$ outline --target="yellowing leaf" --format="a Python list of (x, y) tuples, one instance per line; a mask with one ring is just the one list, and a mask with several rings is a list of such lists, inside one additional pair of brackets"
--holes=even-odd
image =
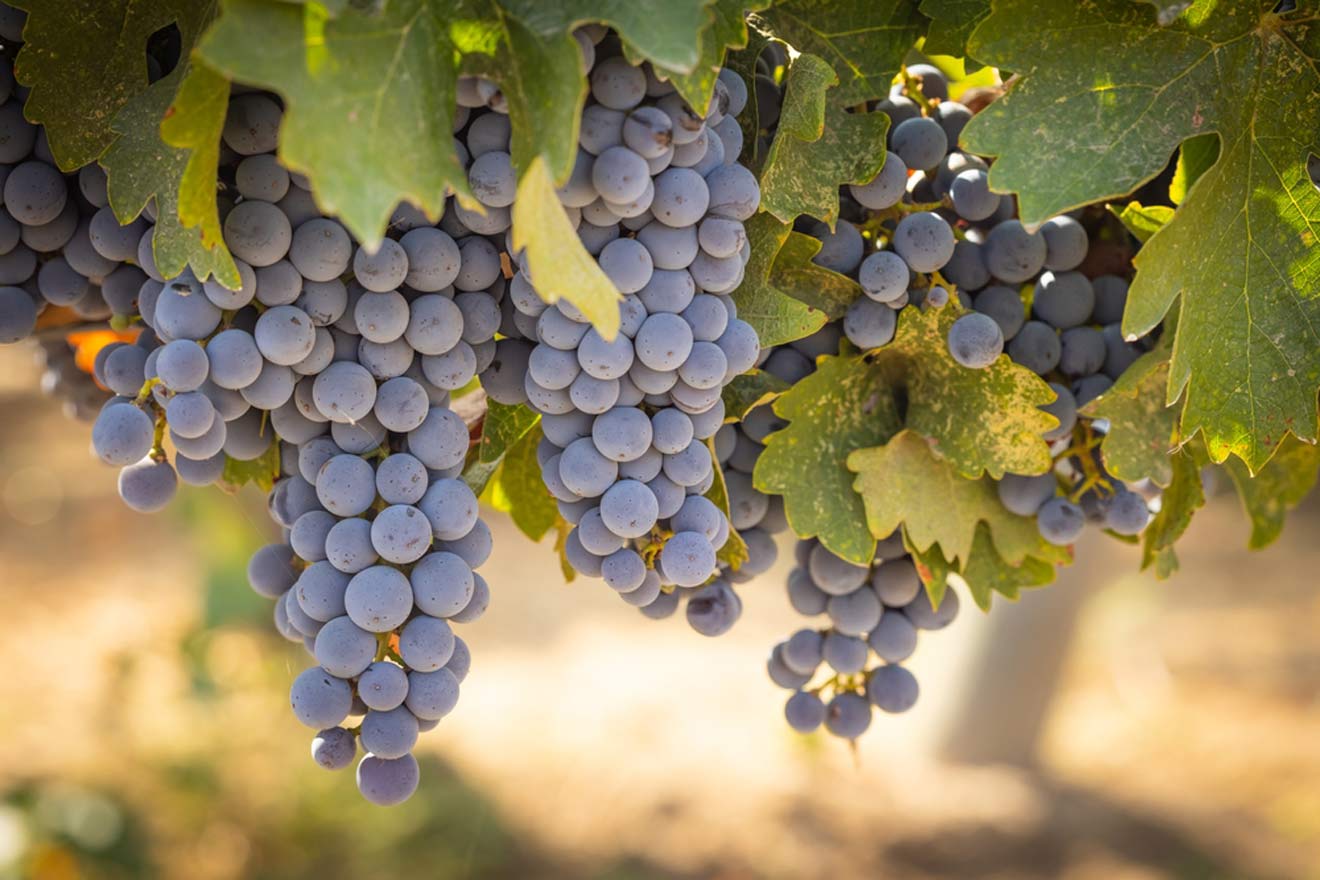
[(1168, 486), (1173, 475), (1169, 455), (1176, 444), (1177, 410), (1165, 404), (1165, 392), (1169, 367), (1167, 351), (1157, 350), (1141, 355), (1109, 390), (1082, 409), (1083, 414), (1109, 420), (1110, 426), (1102, 441), (1101, 452), (1107, 471), (1129, 484), (1147, 478), (1162, 486)]
[(772, 280), (772, 273), (790, 271), (788, 266), (776, 266), (777, 258), (791, 233), (790, 226), (763, 212), (755, 215), (745, 225), (751, 253), (742, 282), (732, 295), (740, 319), (751, 325), (757, 332), (762, 347), (778, 345), (811, 335), (827, 322), (827, 314), (796, 299)]

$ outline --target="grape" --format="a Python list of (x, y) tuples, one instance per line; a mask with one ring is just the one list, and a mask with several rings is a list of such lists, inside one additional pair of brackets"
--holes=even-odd
[(1041, 475), (1029, 476), (1006, 474), (996, 485), (998, 496), (1002, 504), (1010, 511), (1021, 516), (1034, 516), (1044, 502), (1055, 495), (1057, 482), (1053, 472)]
[(397, 569), (381, 565), (367, 568), (352, 577), (345, 592), (345, 605), (348, 617), (359, 627), (367, 632), (382, 633), (391, 631), (401, 625), (407, 618), (412, 608), (412, 598), (411, 587), (406, 576)]
[(315, 327), (309, 316), (298, 307), (284, 305), (268, 309), (257, 319), (253, 334), (257, 348), (262, 356), (273, 363), (286, 366), (296, 365), (311, 353), (316, 341)]
[[(723, 634), (731, 628), (740, 616), (742, 611), (742, 603), (727, 582), (721, 579), (717, 579), (693, 594), (688, 601), (686, 614), (688, 622), (697, 633), (710, 637), (715, 637)], [(662, 551), (662, 565), (664, 565), (664, 551)], [(679, 534), (694, 534), (680, 532)]]
[(866, 664), (868, 648), (866, 642), (859, 638), (842, 634), (835, 631), (831, 631), (825, 636), (822, 649), (823, 660), (837, 672), (843, 674), (853, 674), (862, 670)]
[(844, 220), (839, 220), (832, 232), (825, 223), (814, 224), (811, 228), (813, 236), (821, 242), (821, 248), (813, 259), (813, 263), (842, 274), (852, 274), (858, 267), (862, 260), (865, 249), (865, 243), (856, 227)]
[(1077, 403), (1071, 391), (1060, 384), (1051, 382), (1050, 387), (1055, 391), (1057, 396), (1055, 401), (1040, 408), (1057, 417), (1060, 423), (1059, 427), (1047, 432), (1043, 435), (1046, 440), (1050, 442), (1069, 436), (1072, 432), (1077, 419)]
[(263, 363), (263, 357), (251, 335), (241, 329), (228, 329), (217, 334), (207, 343), (206, 354), (210, 365), (209, 374), (211, 381), (222, 388), (235, 390), (243, 388), (255, 381), (260, 374)]
[(755, 177), (747, 168), (737, 164), (720, 165), (704, 178), (709, 191), (709, 214), (744, 221), (750, 219), (756, 212), (760, 204), (760, 189)]
[(841, 738), (855, 739), (863, 734), (871, 723), (871, 706), (867, 700), (856, 694), (846, 692), (835, 695), (826, 708), (824, 723), (830, 733)]
[(441, 355), (451, 350), (460, 340), (463, 330), (463, 315), (452, 300), (441, 295), (434, 294), (420, 297), (412, 301), (408, 313), (404, 338), (419, 353), (425, 355)]
[(98, 456), (109, 465), (127, 466), (144, 458), (151, 449), (154, 438), (154, 425), (151, 417), (135, 405), (126, 404), (106, 407), (98, 415), (92, 429), (92, 446)]
[(892, 243), (892, 247), (915, 272), (933, 272), (938, 270), (952, 257), (955, 244), (953, 232), (946, 221), (938, 215), (930, 212), (916, 212), (905, 216), (896, 227)]
[(912, 601), (922, 589), (922, 583), (915, 566), (909, 558), (903, 557), (889, 560), (874, 569), (870, 579), (872, 588), (883, 603), (891, 607), (903, 606)]
[(236, 152), (246, 156), (274, 152), (277, 146), (281, 112), (279, 106), (267, 96), (257, 93), (234, 96), (230, 102), (222, 133), (223, 142)]
[(359, 764), (356, 773), (358, 789), (368, 801), (379, 806), (392, 806), (406, 801), (416, 790), (420, 776), (416, 759), (410, 754), (391, 760), (368, 754)]
[(1150, 513), (1145, 500), (1140, 495), (1121, 489), (1113, 498), (1108, 508), (1105, 519), (1105, 527), (1121, 535), (1137, 535), (1143, 531), (1150, 519)]
[(601, 268), (620, 292), (624, 294), (632, 294), (642, 290), (649, 282), (653, 273), (653, 263), (651, 255), (643, 245), (634, 239), (621, 238), (608, 243), (600, 252), (598, 259)]
[(1033, 315), (1059, 329), (1067, 329), (1084, 323), (1090, 318), (1094, 305), (1094, 292), (1090, 281), (1079, 272), (1059, 272), (1045, 271), (1037, 281), (1033, 304)]
[(1043, 503), (1037, 512), (1037, 526), (1042, 537), (1050, 543), (1059, 546), (1069, 545), (1079, 537), (1085, 525), (1085, 519), (1081, 509), (1076, 505), (1062, 497), (1054, 497)]
[(236, 187), (240, 195), (247, 199), (260, 199), (272, 202), (276, 202), (287, 194), (290, 184), (290, 174), (273, 155), (264, 154), (246, 157), (237, 164), (235, 172)]
[(4, 207), (13, 218), (26, 226), (39, 226), (54, 221), (64, 209), (68, 195), (65, 180), (56, 168), (42, 161), (32, 160), (16, 165), (9, 173), (3, 184)]
[(1040, 234), (1044, 237), (1046, 244), (1045, 268), (1056, 272), (1074, 269), (1085, 259), (1089, 244), (1086, 231), (1078, 221), (1068, 216), (1057, 216), (1045, 221), (1040, 228)]
[(636, 460), (650, 447), (653, 434), (651, 421), (642, 410), (630, 407), (617, 407), (603, 414), (593, 422), (591, 431), (594, 445), (602, 455), (614, 462), (624, 462)]
[(642, 196), (651, 181), (648, 164), (643, 157), (624, 146), (610, 146), (598, 155), (592, 166), (592, 183), (598, 193), (609, 202), (626, 204)]
[(352, 690), (348, 682), (336, 677), (317, 667), (312, 667), (301, 673), (294, 681), (290, 691), (290, 701), (295, 715), (300, 722), (314, 729), (318, 729), (336, 726), (347, 717), (352, 704)]
[(452, 631), (444, 620), (423, 615), (412, 618), (401, 630), (399, 638), (399, 652), (405, 664), (411, 669), (422, 672), (433, 672), (443, 667), (452, 656), (454, 641)]
[(202, 286), (190, 272), (186, 273), (165, 285), (156, 301), (153, 315), (154, 329), (169, 339), (203, 339), (212, 333), (220, 323), (222, 313), (203, 295)]
[(468, 429), (463, 420), (450, 410), (438, 407), (432, 407), (420, 425), (408, 433), (408, 451), (421, 461), (428, 468), (443, 470), (460, 465), (466, 455), (469, 443)]
[[(320, 558), (302, 571), (293, 587), (296, 600), (301, 609), (312, 619), (326, 622), (345, 614), (344, 596), (349, 580), (348, 575), (335, 569), (331, 563)], [(311, 511), (303, 517), (323, 512)]]
[(355, 574), (375, 563), (378, 559), (370, 538), (370, 523), (357, 517), (343, 520), (332, 528), (326, 539), (326, 548), (327, 560), (339, 571), (350, 574)]
[(962, 366), (973, 369), (985, 369), (992, 365), (1003, 351), (1004, 339), (999, 324), (991, 317), (975, 311), (964, 315), (954, 322), (948, 333), (948, 343), (950, 354)]
[(565, 486), (576, 495), (582, 497), (599, 497), (616, 481), (618, 474), (618, 463), (600, 454), (592, 439), (582, 438), (570, 444), (560, 457), (558, 473)]
[[(288, 260), (282, 260), (265, 267), (256, 268), (254, 272), (256, 281), (256, 300), (266, 306), (286, 305), (294, 303), (300, 294), (304, 279), (297, 269)], [(294, 243), (298, 242), (295, 236)]]
[(315, 327), (321, 328), (334, 324), (341, 319), (347, 310), (349, 295), (346, 286), (336, 278), (326, 282), (308, 280), (303, 286), (302, 291), (295, 301), (295, 305), (307, 314)]
[(644, 158), (650, 160), (657, 159), (666, 154), (672, 145), (673, 124), (667, 114), (655, 107), (643, 106), (632, 111), (623, 122), (621, 133), (624, 144)]
[(883, 608), (874, 591), (864, 586), (847, 594), (832, 596), (827, 603), (826, 612), (834, 625), (835, 631), (852, 636), (863, 636), (879, 622)]
[(620, 548), (604, 558), (601, 564), (601, 574), (607, 585), (620, 593), (628, 593), (639, 589), (646, 580), (647, 570), (644, 562), (639, 554), (629, 548)]
[(252, 383), (239, 391), (244, 399), (253, 406), (266, 411), (273, 410), (281, 406), (291, 398), (295, 384), (295, 375), (290, 368), (264, 361), (258, 376)]
[[(442, 478), (434, 480), (417, 505), (430, 521), (435, 537), (439, 541), (458, 541), (466, 536), (479, 525), (477, 498), (466, 483), (459, 479)], [(468, 563), (474, 567), (480, 563)]]
[(700, 174), (690, 168), (674, 167), (661, 172), (655, 179), (655, 197), (650, 208), (656, 219), (670, 226), (677, 227), (691, 226), (701, 221), (709, 206), (710, 194), (706, 183)]
[(853, 301), (844, 316), (843, 325), (844, 332), (851, 343), (865, 350), (877, 348), (889, 343), (893, 338), (896, 327), (896, 311), (887, 305), (863, 296)]
[(362, 336), (369, 341), (382, 344), (389, 343), (403, 336), (410, 323), (410, 314), (408, 302), (401, 294), (394, 290), (377, 293), (368, 292), (359, 297), (354, 307), (354, 320)]
[(1121, 322), (1127, 298), (1128, 284), (1124, 279), (1113, 275), (1103, 275), (1093, 279), (1094, 308), (1091, 320), (1106, 325)]
[(1068, 376), (1081, 377), (1100, 371), (1104, 364), (1107, 352), (1105, 341), (1101, 331), (1090, 327), (1074, 327), (1061, 333), (1061, 352), (1059, 369)]
[[(341, 361), (333, 363), (315, 378), (312, 392), (316, 410), (323, 416), (334, 421), (352, 423), (366, 416), (374, 407), (377, 388), (375, 380), (365, 368), (356, 363)], [(259, 325), (257, 339), (259, 347), (262, 342), (261, 329)], [(263, 319), (277, 310), (273, 309), (263, 315)]]
[(846, 595), (861, 586), (866, 581), (868, 574), (868, 567), (856, 565), (834, 554), (823, 545), (816, 545), (811, 552), (808, 566), (813, 581), (818, 588), (833, 596)]
[(864, 207), (874, 210), (884, 210), (898, 203), (904, 195), (907, 181), (907, 168), (902, 159), (892, 151), (888, 151), (881, 169), (870, 182), (860, 185), (854, 184), (849, 186), (849, 190), (854, 199)]
[(1019, 220), (1007, 220), (996, 225), (988, 234), (983, 246), (986, 265), (994, 277), (1011, 284), (1022, 283), (1034, 277), (1043, 267), (1048, 252), (1045, 237), (1039, 233), (1028, 233)]
[(370, 463), (355, 455), (339, 454), (330, 458), (322, 465), (315, 481), (318, 499), (327, 510), (341, 517), (352, 517), (366, 511), (376, 499), (374, 472)]
[(210, 457), (198, 460), (189, 458), (181, 454), (175, 456), (174, 465), (179, 479), (188, 485), (197, 486), (210, 485), (220, 479), (226, 465), (226, 460), (223, 454), (218, 453)]
[(944, 156), (948, 149), (948, 139), (943, 129), (937, 121), (928, 117), (916, 117), (897, 124), (890, 133), (890, 148), (903, 162), (907, 168), (918, 169), (927, 169), (935, 167)]
[(485, 206), (497, 208), (507, 207), (513, 204), (517, 186), (517, 179), (509, 153), (498, 150), (492, 150), (484, 153), (474, 159), (468, 169), (468, 180), (474, 196)]
[(279, 207), (271, 203), (258, 200), (249, 200), (236, 205), (225, 218), (223, 232), (224, 238), (233, 255), (256, 267), (268, 266), (282, 259), (289, 251), (293, 235), (289, 219)]
[(654, 494), (644, 483), (634, 480), (621, 480), (606, 490), (601, 499), (600, 516), (609, 531), (624, 538), (639, 538), (647, 534), (656, 523), (659, 511), (658, 502)]
[(472, 599), (475, 587), (473, 572), (467, 562), (452, 552), (442, 551), (428, 554), (421, 558), (413, 568), (410, 577), (415, 605), (421, 611), (436, 618), (449, 618), (462, 611)]
[(651, 428), (648, 433), (655, 448), (661, 453), (672, 454), (680, 452), (690, 444), (693, 438), (693, 426), (691, 417), (674, 408), (666, 408), (658, 411), (650, 418)]
[(666, 477), (684, 488), (698, 486), (712, 474), (712, 464), (709, 453), (705, 446), (697, 443), (692, 443), (682, 452), (672, 455), (664, 455), (662, 469)]
[(692, 329), (682, 317), (669, 313), (658, 313), (648, 317), (636, 335), (634, 346), (637, 358), (648, 368), (664, 372), (676, 370), (681, 366), (691, 352), (694, 339)]
[[(439, 720), (451, 712), (458, 700), (460, 676), (455, 673), (452, 668), (444, 668), (431, 672), (413, 671), (408, 674), (409, 688), (405, 704), (410, 712), (420, 719), (427, 720)], [(461, 640), (455, 639), (454, 659), (459, 659), (457, 646), (462, 644)], [(460, 663), (459, 669), (466, 675), (466, 666)]]
[(980, 169), (969, 169), (958, 174), (950, 184), (950, 193), (954, 207), (960, 217), (971, 222), (984, 220), (992, 216), (999, 208), (1001, 196), (990, 191), (987, 172)]
[(1025, 323), (1008, 345), (1008, 352), (1012, 360), (1026, 367), (1039, 375), (1043, 375), (1054, 369), (1058, 364), (1061, 354), (1061, 344), (1055, 329), (1042, 322), (1033, 320)]
[(868, 645), (877, 656), (888, 663), (898, 663), (908, 658), (915, 650), (918, 638), (916, 628), (904, 614), (888, 609), (866, 638)]
[(352, 734), (340, 727), (332, 727), (318, 732), (311, 742), (311, 753), (314, 761), (320, 766), (329, 770), (339, 770), (348, 767), (353, 761), (356, 755), (356, 740)]
[[(118, 488), (121, 499), (133, 510), (144, 513), (155, 512), (164, 508), (174, 496), (177, 490), (177, 475), (168, 462), (145, 457), (136, 463), (126, 466), (119, 473)], [(116, 410), (123, 407), (110, 407)]]
[(877, 251), (866, 257), (858, 268), (858, 282), (867, 296), (879, 303), (891, 303), (900, 298), (907, 290), (911, 275), (910, 269), (900, 256), (891, 251)]
[(459, 623), (467, 623), (472, 622), (480, 618), (488, 607), (491, 598), (489, 588), (484, 579), (479, 575), (474, 573), (474, 590), (472, 598), (463, 610), (453, 616), (452, 620)]
[[(172, 397), (166, 407), (165, 413), (170, 429), (180, 436), (189, 439), (199, 438), (209, 431), (216, 416), (214, 407), (206, 396), (198, 392), (186, 392)], [(145, 456), (148, 445), (141, 454)]]
[(590, 81), (592, 97), (602, 105), (614, 110), (628, 110), (638, 105), (646, 97), (646, 76), (639, 67), (634, 67), (621, 57), (605, 58), (595, 66), (591, 73)]
[(665, 270), (681, 270), (690, 266), (700, 251), (695, 227), (673, 228), (657, 221), (649, 223), (638, 232), (636, 239), (650, 252), (655, 268)]
[(292, 550), (285, 544), (268, 544), (257, 550), (250, 559), (247, 570), (248, 580), (254, 591), (267, 598), (277, 598), (292, 586), (298, 576), (292, 565)]
[(960, 103), (946, 100), (942, 100), (937, 107), (934, 116), (947, 136), (948, 142), (951, 147), (956, 147), (962, 131), (973, 115), (971, 109)]
[(813, 732), (820, 727), (826, 716), (826, 707), (818, 695), (804, 691), (797, 691), (788, 700), (785, 707), (785, 717), (790, 726), (796, 731), (804, 734)]
[(772, 652), (767, 663), (767, 671), (772, 681), (778, 686), (792, 690), (796, 690), (804, 686), (812, 677), (808, 674), (804, 675), (794, 672), (783, 663), (781, 652), (782, 646), (777, 646)]
[(136, 345), (119, 345), (110, 350), (102, 365), (101, 377), (106, 385), (117, 394), (124, 396), (135, 396), (141, 388), (145, 379), (145, 367), (148, 354), (146, 350)]
[(1011, 341), (1017, 334), (1025, 322), (1025, 312), (1021, 298), (1015, 290), (1001, 285), (991, 285), (976, 295), (974, 308), (979, 312), (988, 315), (999, 325), (1004, 340)]
[(705, 582), (716, 569), (715, 549), (705, 535), (690, 531), (675, 533), (665, 544), (659, 556), (659, 565), (668, 579), (680, 586), (696, 586)]
[(867, 686), (867, 696), (871, 703), (887, 713), (900, 713), (908, 711), (917, 701), (919, 694), (919, 687), (916, 679), (909, 670), (899, 665), (888, 664), (875, 669), (871, 674)]
[(383, 509), (372, 522), (371, 531), (372, 544), (381, 558), (389, 562), (407, 564), (420, 559), (428, 550), (432, 540), (431, 524), (418, 508), (410, 505), (396, 504)]

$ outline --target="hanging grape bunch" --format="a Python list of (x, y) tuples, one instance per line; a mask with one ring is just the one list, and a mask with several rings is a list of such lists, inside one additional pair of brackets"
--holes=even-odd
[[(855, 740), (880, 712), (911, 710), (920, 686), (905, 666), (923, 631), (949, 626), (966, 598), (981, 606), (1049, 582), (1088, 523), (1143, 545), (1143, 563), (1165, 576), (1177, 567), (1172, 545), (1201, 501), (1200, 469), (1225, 461), (1264, 544), (1281, 529), (1280, 501), (1245, 487), (1266, 467), (1275, 486), (1315, 482), (1315, 345), (1297, 331), (1320, 321), (1303, 293), (1317, 258), (1293, 215), (1253, 217), (1253, 236), (1291, 296), (1261, 295), (1247, 262), (1197, 248), (1199, 228), (1236, 241), (1204, 207), (1207, 185), (1284, 196), (1207, 155), (1202, 133), (1245, 130), (1220, 104), (1226, 83), (1200, 81), (1208, 121), (1141, 157), (1120, 107), (1079, 107), (1118, 56), (1146, 69), (1174, 52), (1128, 57), (1129, 46), (1198, 32), (1133, 4), (1099, 30), (1087, 3), (1042, 19), (1026, 0), (1000, 0), (970, 21), (889, 18), (886, 10), (819, 11), (818, 31), (858, 35), (822, 58), (779, 3), (736, 21), (680, 4), (658, 30), (641, 10), (472, 12), (487, 44), (435, 29), (446, 50), (418, 52), (407, 4), (179, 4), (145, 24), (96, 5), (71, 17), (24, 0), (0, 9), (0, 344), (32, 340), (44, 390), (91, 424), (91, 445), (133, 511), (161, 511), (184, 485), (262, 486), (279, 537), (250, 557), (251, 587), (272, 601), (276, 631), (312, 655), (289, 694), (320, 767), (355, 769), (361, 795), (380, 805), (404, 802), (419, 785), (418, 738), (454, 711), (472, 656), (453, 628), (479, 618), (493, 597), (478, 569), (494, 552), (480, 502), (499, 503), (533, 540), (554, 532), (566, 571), (599, 580), (650, 619), (682, 615), (703, 636), (728, 632), (791, 531), (797, 544), (787, 604), (809, 622), (772, 649), (767, 672), (785, 690), (789, 728)], [(1096, 67), (1065, 88), (1032, 66), (1051, 31), (1097, 33)], [(1286, 194), (1298, 217), (1320, 216), (1310, 144), (1251, 136), (1296, 185)], [(998, 81), (994, 69), (916, 53), (976, 27), (970, 48), (1042, 85), (1039, 92)], [(1254, 24), (1273, 35), (1302, 27), (1286, 3)], [(1178, 325), (1162, 318), (1174, 293), (1184, 300)], [(1029, 63), (1012, 49), (1012, 34), (1029, 36)]]

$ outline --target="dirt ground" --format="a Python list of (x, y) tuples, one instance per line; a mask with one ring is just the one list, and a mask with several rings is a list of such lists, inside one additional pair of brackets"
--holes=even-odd
[(782, 540), (780, 566), (743, 591), (747, 613), (730, 635), (704, 640), (679, 620), (649, 622), (598, 583), (563, 583), (549, 543), (534, 547), (492, 511), (497, 552), (483, 570), (496, 598), (486, 618), (461, 630), (475, 657), (458, 710), (423, 740), (423, 792), (405, 807), (383, 812), (359, 804), (350, 774), (324, 774), (307, 759), (307, 734), (287, 712), (287, 683), (304, 663), (301, 651), (269, 634), (267, 607), (242, 584), (247, 554), (271, 535), (258, 498), (188, 491), (169, 513), (147, 518), (124, 510), (115, 497), (114, 472), (89, 458), (88, 428), (65, 420), (55, 404), (32, 394), (37, 379), (22, 350), (0, 350), (0, 593), (6, 616), (0, 651), (0, 877), (335, 877), (368, 872), (412, 877), (991, 878), (1320, 878), (1320, 504), (1295, 514), (1278, 545), (1259, 555), (1245, 551), (1247, 527), (1231, 493), (1216, 497), (1179, 548), (1184, 570), (1164, 584), (1137, 573), (1134, 551), (1090, 537), (1054, 587), (983, 616), (969, 605), (953, 628), (924, 636), (914, 664), (924, 697), (908, 716), (879, 718), (855, 750), (824, 736), (794, 736), (781, 721), (782, 697), (762, 668), (770, 646), (797, 626), (783, 592), (792, 542)]

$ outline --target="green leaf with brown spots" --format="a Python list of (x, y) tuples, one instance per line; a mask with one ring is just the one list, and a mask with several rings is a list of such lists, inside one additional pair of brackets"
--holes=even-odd
[(901, 525), (906, 539), (923, 554), (938, 543), (946, 560), (955, 565), (967, 563), (979, 523), (989, 526), (999, 555), (1018, 565), (1041, 541), (1033, 519), (1012, 514), (1001, 504), (992, 480), (962, 478), (948, 462), (936, 456), (927, 440), (910, 430), (903, 430), (883, 445), (856, 450), (847, 457), (847, 467), (857, 474), (853, 487), (863, 500), (867, 524), (872, 535), (888, 535)]
[(947, 591), (949, 574), (954, 571), (945, 558), (938, 544), (933, 545), (924, 551), (917, 548), (905, 535), (904, 544), (909, 554), (933, 606), (938, 607), (942, 602)]
[(789, 426), (770, 435), (754, 471), (754, 485), (763, 492), (782, 495), (789, 524), (800, 537), (816, 537), (835, 554), (858, 564), (869, 564), (877, 540), (866, 525), (866, 511), (861, 497), (852, 488), (854, 477), (846, 463), (851, 452), (885, 443), (902, 427), (896, 401), (881, 372), (859, 356), (828, 356), (820, 358), (817, 371), (799, 382), (775, 401), (774, 411), (789, 422)]
[(792, 386), (764, 370), (754, 368), (748, 372), (735, 377), (721, 392), (725, 408), (725, 420), (729, 422), (741, 421), (752, 409), (769, 402)]
[(1006, 473), (1041, 474), (1051, 467), (1052, 459), (1042, 435), (1059, 424), (1056, 418), (1037, 408), (1052, 401), (1056, 395), (1038, 376), (1002, 355), (989, 368), (978, 370), (965, 368), (952, 359), (947, 347), (947, 331), (963, 312), (955, 302), (940, 309), (907, 308), (901, 311), (894, 340), (870, 355), (907, 401), (905, 426), (930, 439), (937, 455), (949, 461), (960, 474), (971, 479), (985, 473), (997, 480)]
[(1082, 415), (1109, 420), (1110, 427), (1104, 436), (1100, 449), (1107, 471), (1128, 484), (1147, 478), (1161, 486), (1168, 486), (1173, 475), (1169, 455), (1176, 445), (1177, 409), (1166, 405), (1165, 396), (1169, 366), (1167, 351), (1156, 350), (1144, 354), (1131, 365), (1108, 391), (1082, 408)]
[(912, 0), (789, 0), (776, 4), (756, 17), (760, 25), (800, 53), (810, 53), (827, 60), (834, 70), (840, 83), (834, 100), (841, 106), (855, 105), (867, 100), (887, 96), (892, 79), (904, 58), (923, 31), (925, 20)]
[(460, 0), (391, 0), (380, 9), (347, 8), (331, 19), (315, 7), (268, 0), (227, 0), (222, 14), (200, 46), (205, 61), (232, 78), (276, 91), (286, 102), (281, 130), (280, 159), (292, 170), (307, 175), (322, 211), (336, 215), (363, 245), (376, 247), (397, 204), (407, 200), (435, 218), (442, 213), (448, 191), (470, 199), (467, 177), (455, 151), (452, 126), (456, 105), (457, 53), (452, 31), (466, 15), (466, 5)]
[[(1021, 218), (1031, 224), (1078, 205), (1124, 196), (1158, 174), (1181, 143), (1215, 132), (1219, 139), (1218, 157), (1200, 176), (1170, 221), (1141, 248), (1123, 322), (1124, 334), (1140, 335), (1155, 327), (1178, 300), (1178, 320), (1167, 398), (1182, 401), (1180, 436), (1202, 435), (1213, 462), (1237, 455), (1252, 471), (1260, 469), (1290, 433), (1310, 442), (1317, 438), (1317, 390), (1320, 386), (1320, 194), (1307, 173), (1308, 156), (1320, 152), (1320, 20), (1310, 2), (1280, 16), (1271, 0), (1226, 0), (1196, 4), (1163, 27), (1154, 7), (1126, 0), (995, 0), (992, 13), (972, 34), (973, 56), (1022, 74), (1016, 86), (969, 122), (961, 141), (974, 152), (997, 157), (989, 173), (992, 188), (1018, 193)], [(1085, 34), (1085, 52), (1078, 53), (1078, 34)]]
[(1238, 460), (1230, 460), (1224, 464), (1253, 526), (1248, 546), (1252, 549), (1261, 549), (1276, 540), (1282, 531), (1286, 514), (1303, 500), (1315, 486), (1320, 469), (1320, 448), (1290, 438), (1282, 444), (1275, 456), (1252, 478), (1246, 468)]
[(148, 88), (147, 44), (154, 32), (176, 23), (183, 40), (184, 57), (216, 13), (216, 0), (95, 0), (15, 0), (10, 4), (28, 11), (23, 46), (14, 65), (18, 80), (31, 88), (24, 110), (28, 119), (45, 126), (52, 153), (62, 170), (71, 171), (97, 159), (116, 139), (115, 116)]
[(842, 107), (837, 89), (838, 77), (825, 61), (814, 55), (799, 55), (789, 66), (786, 81), (786, 90), (777, 134), (761, 171), (762, 209), (786, 222), (806, 213), (834, 226), (839, 210), (838, 188), (843, 184), (868, 182), (880, 171), (886, 156), (885, 142), (890, 119), (883, 113), (849, 113)]
[(714, 0), (707, 13), (709, 21), (699, 36), (700, 55), (695, 66), (688, 73), (656, 64), (658, 71), (666, 75), (690, 106), (699, 109), (708, 107), (715, 87), (716, 80), (727, 50), (737, 50), (748, 46), (746, 11), (759, 11), (770, 5), (771, 0)]
[(827, 323), (827, 314), (800, 301), (772, 281), (774, 270), (787, 271), (787, 266), (776, 267), (777, 259), (792, 231), (788, 225), (761, 211), (745, 223), (751, 254), (742, 283), (732, 294), (739, 318), (752, 326), (757, 332), (762, 348), (782, 344), (811, 335)]

